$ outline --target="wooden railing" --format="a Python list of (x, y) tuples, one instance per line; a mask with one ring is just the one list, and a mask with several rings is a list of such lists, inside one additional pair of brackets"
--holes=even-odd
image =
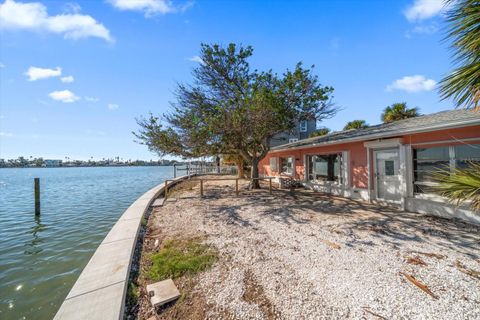
[[(235, 192), (238, 197), (239, 193), (239, 180), (251, 180), (249, 181), (258, 180), (268, 180), (269, 182), (269, 194), (272, 194), (272, 179), (274, 179), (274, 177), (263, 177), (259, 178), (250, 178), (246, 179), (238, 178), (200, 178), (190, 179), (190, 181), (199, 181), (200, 183), (200, 196), (204, 198), (204, 182), (213, 181), (235, 181)], [(165, 183), (165, 189), (164, 194), (165, 200), (168, 196), (169, 186), (169, 182), (171, 182), (174, 180), (166, 180)]]
[(233, 175), (237, 174), (237, 166), (219, 166), (208, 164), (182, 164), (180, 165), (174, 165), (174, 179), (177, 175), (177, 171), (185, 171), (185, 174), (188, 175), (194, 174), (201, 175), (209, 174), (214, 175)]

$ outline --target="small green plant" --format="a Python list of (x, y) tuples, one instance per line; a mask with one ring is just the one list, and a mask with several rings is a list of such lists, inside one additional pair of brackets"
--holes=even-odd
[(451, 174), (449, 170), (442, 170), (432, 175), (437, 182), (441, 183), (436, 188), (439, 193), (458, 205), (467, 201), (471, 201), (470, 206), (473, 211), (480, 212), (480, 163), (471, 162), (467, 168), (463, 169), (455, 169)]
[(131, 282), (128, 284), (127, 295), (127, 303), (133, 305), (138, 301), (139, 295), (139, 289), (137, 285), (135, 283)]
[(155, 280), (163, 280), (169, 278), (177, 278), (183, 275), (188, 274), (192, 275), (211, 267), (217, 259), (217, 253), (208, 245), (201, 243), (199, 239), (191, 239), (189, 240), (168, 240), (160, 251), (152, 255), (151, 260), (152, 264), (147, 274), (150, 279)]
[(146, 227), (148, 223), (148, 219), (144, 216), (143, 216), (141, 221), (141, 225), (142, 227)]

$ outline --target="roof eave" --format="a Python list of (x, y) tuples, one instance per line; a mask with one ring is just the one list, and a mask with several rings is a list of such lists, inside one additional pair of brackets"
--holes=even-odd
[(308, 148), (348, 143), (362, 141), (384, 138), (393, 137), (401, 135), (419, 133), (442, 130), (469, 126), (480, 125), (480, 119), (469, 119), (471, 120), (466, 120), (451, 122), (447, 124), (442, 124), (434, 126), (424, 126), (419, 128), (402, 130), (394, 133), (385, 133), (373, 134), (357, 137), (334, 141), (336, 140), (318, 143), (313, 143), (296, 147), (285, 148), (270, 150), (270, 152), (279, 152), (291, 150), (308, 149)]

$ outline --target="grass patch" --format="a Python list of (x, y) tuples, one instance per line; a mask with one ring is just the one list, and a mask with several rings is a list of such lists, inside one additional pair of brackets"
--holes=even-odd
[(166, 241), (163, 247), (159, 252), (152, 255), (151, 260), (152, 264), (147, 273), (148, 277), (153, 280), (164, 280), (170, 278), (177, 278), (186, 274), (192, 275), (202, 271), (212, 266), (217, 259), (217, 253), (208, 245), (201, 243), (199, 239), (191, 239), (189, 240), (170, 240)]
[(131, 281), (128, 285), (126, 297), (126, 305), (130, 308), (131, 308), (137, 304), (140, 296), (140, 294), (138, 286), (132, 282)]

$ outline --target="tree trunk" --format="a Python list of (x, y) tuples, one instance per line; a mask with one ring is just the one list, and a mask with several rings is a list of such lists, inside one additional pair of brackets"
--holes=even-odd
[(252, 159), (251, 170), (251, 178), (256, 180), (252, 180), (250, 183), (250, 189), (260, 189), (260, 184), (258, 179), (256, 179), (254, 178), (258, 178), (259, 176), (259, 171), (258, 169), (259, 161), (257, 158), (253, 158), (255, 159)]
[(245, 177), (244, 165), (244, 161), (239, 157), (239, 158), (236, 162), (237, 170), (238, 174), (238, 178), (244, 179)]

